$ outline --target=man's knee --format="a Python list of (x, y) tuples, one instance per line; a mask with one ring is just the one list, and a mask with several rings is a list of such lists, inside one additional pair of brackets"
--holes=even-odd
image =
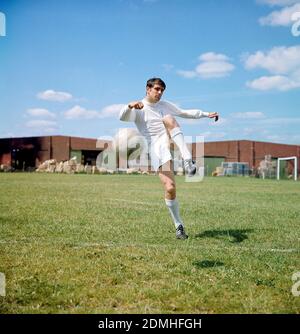
[(167, 182), (169, 183), (165, 184), (165, 191), (171, 196), (175, 196), (176, 194), (176, 189), (175, 182)]
[(179, 126), (179, 125), (176, 120), (172, 115), (167, 115), (163, 117), (163, 122), (166, 128), (168, 129), (172, 129)]

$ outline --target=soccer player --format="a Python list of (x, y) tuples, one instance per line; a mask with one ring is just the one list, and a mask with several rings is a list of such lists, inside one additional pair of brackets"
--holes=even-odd
[(188, 237), (185, 232), (184, 225), (179, 213), (179, 205), (176, 199), (176, 187), (172, 164), (172, 157), (169, 146), (169, 135), (178, 147), (184, 162), (184, 168), (187, 175), (191, 177), (196, 173), (196, 165), (192, 159), (192, 155), (186, 145), (182, 131), (174, 116), (197, 119), (204, 117), (214, 118), (218, 119), (218, 113), (214, 112), (206, 112), (196, 109), (184, 110), (169, 102), (160, 100), (166, 88), (166, 85), (161, 78), (152, 78), (147, 81), (146, 88), (146, 97), (139, 101), (134, 101), (123, 107), (120, 113), (120, 120), (130, 122), (135, 122), (136, 126), (141, 134), (146, 138), (150, 149), (150, 155), (152, 167), (158, 172), (161, 181), (164, 187), (165, 195), (165, 202), (168, 208), (176, 229), (176, 239), (187, 239)]

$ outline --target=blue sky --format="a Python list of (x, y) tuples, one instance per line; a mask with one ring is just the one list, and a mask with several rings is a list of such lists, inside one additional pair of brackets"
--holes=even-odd
[(146, 79), (159, 75), (168, 85), (164, 98), (177, 104), (183, 108), (194, 108), (219, 112), (221, 117), (217, 124), (208, 119), (192, 120), (178, 119), (186, 136), (204, 135), (205, 141), (245, 139), (295, 144), (300, 144), (300, 114), (300, 0), (132, 0), (0, 0), (0, 10), (5, 16), (6, 36), (0, 36), (0, 137), (12, 137), (46, 135), (66, 135), (96, 138), (114, 135), (118, 128), (133, 126), (118, 120), (118, 111), (121, 105), (144, 97)]

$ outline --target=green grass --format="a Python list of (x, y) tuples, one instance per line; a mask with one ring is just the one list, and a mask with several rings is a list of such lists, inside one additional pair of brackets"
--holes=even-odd
[(190, 238), (185, 241), (175, 239), (174, 228), (164, 203), (164, 197), (158, 177), (153, 176), (99, 175), (77, 175), (2, 173), (0, 177), (1, 190), (0, 203), (0, 270), (6, 277), (6, 297), (0, 297), (0, 313), (300, 313), (300, 297), (296, 297), (291, 293), (293, 273), (300, 271), (300, 204), (300, 182), (250, 179), (246, 178), (207, 178), (201, 183), (185, 183), (183, 177), (177, 177), (178, 196), (182, 215)]

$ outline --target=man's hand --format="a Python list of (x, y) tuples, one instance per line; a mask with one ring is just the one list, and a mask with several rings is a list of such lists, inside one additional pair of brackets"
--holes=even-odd
[(219, 114), (216, 112), (210, 112), (208, 117), (211, 118), (215, 118), (215, 121), (218, 121), (219, 117)]
[(137, 109), (143, 109), (144, 105), (142, 102), (138, 101), (132, 101), (134, 102), (130, 102), (128, 105), (128, 106), (131, 110), (132, 108)]

